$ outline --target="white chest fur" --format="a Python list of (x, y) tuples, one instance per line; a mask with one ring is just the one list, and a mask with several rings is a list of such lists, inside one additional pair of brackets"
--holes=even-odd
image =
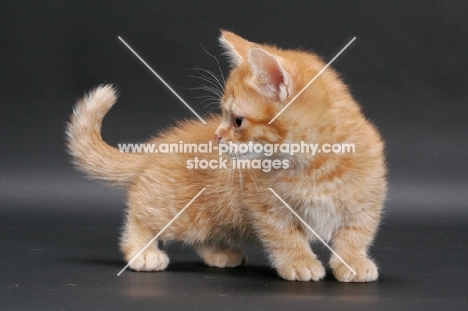
[[(284, 199), (313, 230), (325, 241), (329, 241), (336, 229), (343, 225), (345, 221), (343, 217), (342, 211), (333, 197), (323, 193), (330, 193), (330, 189), (331, 185), (325, 186), (329, 189), (324, 189), (324, 186), (290, 184), (283, 188)], [(317, 240), (316, 236), (307, 228), (303, 227), (310, 241)]]

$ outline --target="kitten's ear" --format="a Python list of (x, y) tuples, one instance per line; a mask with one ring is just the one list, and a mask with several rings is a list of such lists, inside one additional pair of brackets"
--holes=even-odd
[(277, 58), (264, 50), (260, 48), (251, 48), (248, 53), (248, 60), (251, 66), (254, 77), (259, 85), (261, 92), (267, 97), (283, 100), (289, 97), (292, 83), (291, 77), (280, 63)]
[(225, 53), (228, 57), (231, 67), (236, 67), (240, 65), (247, 57), (248, 50), (252, 47), (252, 43), (231, 32), (225, 30), (221, 30), (221, 35), (219, 38), (219, 42), (221, 46), (225, 51)]

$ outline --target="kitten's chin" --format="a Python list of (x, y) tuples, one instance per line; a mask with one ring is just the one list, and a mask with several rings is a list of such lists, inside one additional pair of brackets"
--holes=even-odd
[(288, 159), (290, 157), (276, 154), (273, 154), (268, 156), (262, 153), (225, 153), (225, 155), (229, 156), (229, 157), (234, 159), (235, 158), (241, 160), (271, 160), (271, 161), (279, 159), (280, 160)]
[(235, 154), (233, 153), (229, 153), (228, 156), (232, 158), (234, 158), (242, 160), (246, 160), (261, 159), (265, 158), (262, 154), (254, 153), (239, 153)]

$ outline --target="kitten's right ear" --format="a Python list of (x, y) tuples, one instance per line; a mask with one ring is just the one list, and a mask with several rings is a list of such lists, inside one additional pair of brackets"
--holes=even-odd
[(292, 82), (291, 76), (285, 69), (283, 64), (273, 55), (260, 48), (252, 48), (248, 54), (248, 60), (251, 66), (254, 78), (255, 78), (258, 86), (263, 95), (272, 98), (276, 98), (284, 101), (291, 94)]
[(247, 59), (247, 54), (251, 47), (253, 46), (252, 43), (233, 33), (225, 30), (221, 30), (221, 34), (219, 38), (219, 42), (221, 46), (225, 51), (225, 53), (228, 57), (228, 60), (231, 66), (232, 67), (236, 67), (243, 63), (243, 61)]

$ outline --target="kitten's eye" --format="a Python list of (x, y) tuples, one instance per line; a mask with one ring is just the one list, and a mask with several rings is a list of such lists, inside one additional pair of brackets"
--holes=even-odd
[(240, 127), (242, 124), (244, 118), (239, 116), (236, 116), (234, 122), (236, 127)]

